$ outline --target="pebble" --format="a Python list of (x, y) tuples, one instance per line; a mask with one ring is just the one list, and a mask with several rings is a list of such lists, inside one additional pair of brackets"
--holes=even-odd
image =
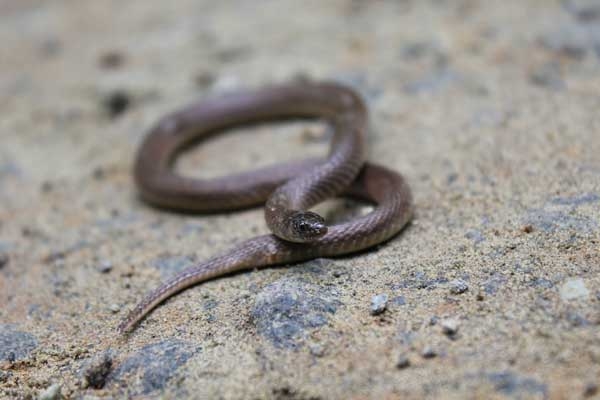
[(103, 101), (103, 106), (106, 110), (111, 118), (115, 118), (119, 116), (125, 112), (129, 108), (131, 104), (131, 97), (128, 93), (123, 90), (115, 90), (106, 97)]
[(562, 300), (567, 300), (582, 299), (589, 297), (589, 291), (586, 287), (583, 279), (579, 278), (571, 278), (566, 281), (560, 288), (560, 296)]
[(445, 319), (441, 321), (442, 332), (445, 334), (449, 336), (453, 336), (458, 332), (459, 326), (459, 322), (458, 320), (453, 318), (448, 318), (450, 319)]
[(316, 357), (321, 357), (325, 354), (325, 350), (323, 346), (319, 344), (311, 344), (309, 347), (311, 355), (315, 356)]
[(62, 398), (61, 393), (61, 385), (57, 383), (54, 384), (50, 386), (41, 393), (39, 397), (39, 400), (57, 400)]
[(197, 86), (201, 88), (208, 88), (214, 83), (216, 78), (214, 74), (210, 71), (201, 71), (203, 72), (199, 72), (194, 78), (194, 81)]
[(544, 87), (555, 90), (559, 90), (564, 88), (565, 84), (562, 77), (560, 69), (557, 63), (548, 63), (543, 65), (532, 71), (530, 75), (530, 79), (532, 83), (538, 86)]
[(125, 62), (125, 55), (119, 51), (114, 50), (108, 51), (100, 55), (98, 62), (99, 62), (99, 66), (105, 69), (115, 69), (121, 67)]
[(120, 306), (118, 304), (114, 303), (109, 306), (110, 311), (114, 313), (118, 313), (120, 310)]
[(232, 91), (239, 88), (241, 84), (239, 76), (229, 75), (225, 75), (217, 78), (214, 81), (211, 88), (213, 92), (220, 93)]
[(103, 260), (98, 264), (97, 269), (100, 273), (108, 273), (112, 270), (113, 266), (112, 262), (108, 260)]
[(401, 354), (397, 360), (396, 364), (396, 368), (400, 369), (404, 369), (410, 366), (410, 360), (406, 354)]
[(583, 392), (584, 397), (591, 397), (596, 395), (597, 393), (598, 395), (599, 388), (597, 383), (591, 382), (586, 385), (584, 389), (584, 394)]
[(388, 296), (387, 294), (379, 294), (374, 296), (373, 296), (371, 300), (371, 306), (370, 311), (371, 315), (378, 315), (384, 312), (387, 308)]
[(111, 353), (107, 351), (91, 359), (84, 368), (82, 372), (84, 380), (84, 387), (91, 387), (95, 389), (100, 389), (104, 387), (106, 379), (110, 372), (112, 367), (113, 361)]
[(450, 288), (450, 293), (455, 294), (461, 294), (467, 291), (469, 287), (468, 286), (468, 285), (464, 280), (460, 279), (454, 279), (456, 280), (452, 280), (449, 284)]
[(422, 357), (426, 359), (428, 359), (433, 358), (437, 356), (437, 352), (430, 346), (425, 346), (422, 351), (421, 354)]
[(406, 304), (406, 300), (405, 297), (400, 295), (395, 297), (390, 301), (395, 305), (397, 305), (401, 306)]

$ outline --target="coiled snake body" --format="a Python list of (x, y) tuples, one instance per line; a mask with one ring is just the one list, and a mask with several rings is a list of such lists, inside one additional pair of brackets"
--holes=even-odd
[[(340, 255), (362, 250), (391, 238), (405, 226), (412, 214), (412, 196), (406, 181), (397, 173), (380, 166), (366, 162), (365, 138), (367, 125), (367, 111), (360, 97), (352, 89), (333, 83), (299, 83), (226, 95), (200, 102), (165, 117), (147, 135), (138, 152), (134, 170), (135, 180), (143, 199), (156, 206), (193, 211), (210, 211), (238, 209), (265, 203), (265, 220), (273, 234), (256, 237), (239, 244), (226, 253), (184, 270), (148, 294), (119, 325), (120, 333), (127, 332), (156, 306), (178, 292), (200, 282), (240, 270), (297, 262), (314, 258)], [(184, 177), (173, 172), (171, 166), (178, 152), (197, 139), (234, 126), (286, 118), (322, 118), (333, 126), (334, 132), (330, 151), (326, 160), (307, 160), (276, 165), (245, 173), (207, 180)], [(321, 201), (340, 194), (360, 199), (377, 205), (370, 213), (347, 222), (328, 227), (322, 217), (307, 210)]]

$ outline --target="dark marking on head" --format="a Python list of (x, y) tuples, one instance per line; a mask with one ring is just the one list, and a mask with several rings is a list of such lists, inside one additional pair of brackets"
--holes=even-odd
[(300, 242), (308, 242), (319, 238), (327, 233), (327, 227), (323, 218), (318, 214), (308, 211), (303, 211), (294, 214), (291, 219), (291, 226), (293, 238)]

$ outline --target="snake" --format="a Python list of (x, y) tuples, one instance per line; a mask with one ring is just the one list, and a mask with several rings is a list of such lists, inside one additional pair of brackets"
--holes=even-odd
[[(413, 214), (413, 199), (409, 185), (402, 175), (385, 167), (366, 161), (366, 136), (368, 128), (368, 112), (365, 103), (355, 90), (341, 83), (304, 81), (270, 86), (252, 90), (231, 92), (203, 99), (165, 116), (152, 126), (138, 149), (133, 170), (134, 179), (141, 199), (153, 206), (187, 212), (214, 212), (238, 210), (265, 204), (265, 221), (271, 233), (242, 241), (224, 253), (186, 268), (147, 294), (120, 323), (117, 329), (122, 334), (128, 333), (157, 306), (175, 294), (202, 282), (239, 271), (300, 262), (322, 257), (333, 257), (361, 251), (391, 239), (407, 225)], [(236, 127), (291, 119), (318, 119), (328, 124), (332, 132), (329, 153), (324, 159), (313, 158), (286, 162), (226, 176), (203, 179), (178, 174), (173, 165), (181, 151), (213, 135)], [(349, 197), (374, 205), (370, 212), (344, 222), (328, 225), (324, 218), (309, 209), (325, 200), (337, 196)]]

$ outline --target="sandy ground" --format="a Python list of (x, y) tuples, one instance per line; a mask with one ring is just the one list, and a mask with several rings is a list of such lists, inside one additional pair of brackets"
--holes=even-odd
[[(600, 4), (596, 1), (318, 1), (0, 1), (0, 399), (196, 398), (201, 399), (575, 399), (600, 397)], [(150, 208), (138, 200), (130, 173), (135, 150), (150, 125), (168, 111), (212, 93), (298, 79), (333, 79), (354, 86), (367, 100), (371, 109), (370, 158), (404, 173), (413, 188), (417, 212), (411, 226), (392, 241), (365, 254), (235, 274), (188, 290), (160, 307), (127, 339), (117, 337), (114, 327), (142, 295), (173, 273), (266, 230), (260, 209), (222, 215), (180, 215)], [(184, 174), (210, 176), (327, 152), (327, 134), (319, 122), (264, 125), (221, 137), (184, 155), (176, 167)], [(371, 315), (372, 301), (379, 302), (381, 314)]]

